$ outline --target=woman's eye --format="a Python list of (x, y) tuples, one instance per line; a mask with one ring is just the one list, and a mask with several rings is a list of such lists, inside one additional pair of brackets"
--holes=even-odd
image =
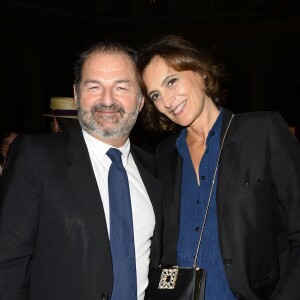
[(153, 102), (157, 100), (159, 96), (159, 94), (157, 93), (155, 93), (151, 95), (150, 98)]
[(177, 80), (177, 78), (173, 78), (169, 80), (167, 84), (169, 86), (173, 85)]

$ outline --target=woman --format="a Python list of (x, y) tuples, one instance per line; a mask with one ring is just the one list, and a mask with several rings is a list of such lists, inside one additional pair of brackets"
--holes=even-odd
[[(177, 134), (173, 134), (159, 145), (157, 154), (158, 166), (158, 176), (162, 180), (164, 189), (163, 206), (164, 221), (161, 262), (162, 266), (175, 265), (182, 267), (192, 267), (202, 226), (204, 227), (197, 265), (207, 270), (205, 300), (252, 299), (300, 299), (300, 149), (299, 142), (290, 132), (279, 114), (271, 112), (263, 112), (236, 114), (218, 105), (222, 67), (208, 55), (183, 38), (176, 36), (166, 36), (141, 50), (137, 66), (143, 92), (145, 96), (144, 120), (149, 127), (160, 132), (173, 131), (179, 126), (182, 130)], [(205, 220), (205, 210), (209, 212)]]

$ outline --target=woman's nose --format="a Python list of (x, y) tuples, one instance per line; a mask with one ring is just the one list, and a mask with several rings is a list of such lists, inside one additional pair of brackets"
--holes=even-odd
[(171, 105), (175, 98), (174, 96), (164, 96), (166, 97), (162, 97), (162, 99), (164, 107), (168, 109), (171, 108)]

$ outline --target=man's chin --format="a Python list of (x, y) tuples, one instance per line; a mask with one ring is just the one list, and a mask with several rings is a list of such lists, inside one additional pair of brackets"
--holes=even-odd
[(102, 139), (111, 140), (118, 138), (125, 135), (124, 132), (116, 131), (104, 130), (100, 130), (102, 131), (95, 131), (92, 133), (93, 135)]
[(101, 124), (97, 124), (94, 129), (92, 133), (100, 136), (104, 138), (111, 139), (124, 135), (123, 128), (124, 130), (123, 126), (118, 125), (120, 124), (115, 124), (114, 122), (108, 123), (109, 122), (105, 122), (105, 126), (101, 126)]

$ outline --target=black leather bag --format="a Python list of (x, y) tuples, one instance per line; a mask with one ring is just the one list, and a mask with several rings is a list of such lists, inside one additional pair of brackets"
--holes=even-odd
[(204, 300), (206, 273), (204, 269), (194, 267), (188, 268), (180, 268), (176, 267), (168, 268), (162, 268), (150, 268), (149, 273), (149, 283), (148, 287), (146, 291), (145, 300)]

